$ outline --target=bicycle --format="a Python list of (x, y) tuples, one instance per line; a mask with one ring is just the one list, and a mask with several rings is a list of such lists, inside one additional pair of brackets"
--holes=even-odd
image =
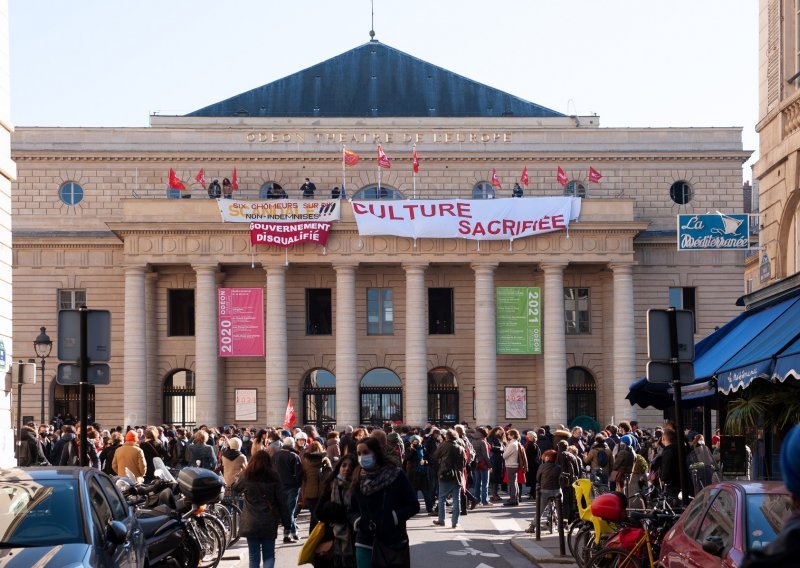
[(604, 547), (593, 555), (586, 566), (588, 568), (642, 568), (644, 561), (649, 568), (657, 568), (661, 542), (668, 529), (677, 521), (678, 515), (671, 513), (651, 513), (635, 511), (630, 511), (629, 519), (640, 526), (626, 526), (610, 538)]
[(547, 527), (551, 535), (558, 527), (558, 523), (561, 523), (556, 502), (559, 498), (559, 496), (552, 496), (547, 498), (547, 504), (542, 511), (540, 515), (540, 523), (545, 527)]
[(226, 540), (226, 547), (230, 547), (240, 539), (239, 531), (240, 527), (240, 519), (242, 510), (239, 504), (239, 498), (227, 490), (220, 502), (208, 505), (206, 511), (218, 519), (223, 524)]

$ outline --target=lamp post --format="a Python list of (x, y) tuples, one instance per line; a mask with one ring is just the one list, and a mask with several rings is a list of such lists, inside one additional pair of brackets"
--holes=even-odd
[(40, 425), (45, 423), (45, 370), (46, 360), (51, 353), (53, 343), (49, 336), (46, 333), (46, 327), (42, 326), (40, 329), (40, 333), (33, 342), (36, 354), (40, 358), (41, 366), (41, 410)]

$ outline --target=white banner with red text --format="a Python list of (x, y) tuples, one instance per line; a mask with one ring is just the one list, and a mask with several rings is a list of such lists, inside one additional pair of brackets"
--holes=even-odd
[(251, 243), (255, 245), (260, 244), (285, 247), (289, 247), (306, 242), (310, 242), (322, 246), (326, 246), (332, 223), (322, 222), (288, 223), (282, 222), (251, 222), (250, 227)]
[(277, 223), (284, 223), (310, 221), (320, 221), (327, 222), (341, 220), (339, 200), (296, 200), (286, 199), (276, 200), (246, 201), (219, 199), (217, 202), (223, 222), (257, 222), (261, 221)]
[(579, 219), (582, 199), (575, 197), (541, 197), (537, 198), (513, 198), (486, 200), (435, 200), (351, 201), (359, 233), (363, 236), (396, 236), (414, 238), (459, 238), (479, 240), (509, 240), (567, 229), (570, 221)]

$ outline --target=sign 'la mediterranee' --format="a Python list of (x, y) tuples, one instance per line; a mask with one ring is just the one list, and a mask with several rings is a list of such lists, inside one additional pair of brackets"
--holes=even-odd
[(524, 199), (466, 200), (462, 199), (442, 200), (353, 201), (352, 205), (360, 236), (386, 235), (414, 238), (460, 238), (478, 240), (508, 240), (567, 229), (571, 220), (577, 220), (580, 214), (581, 199), (573, 197), (545, 197)]
[(716, 250), (720, 249), (735, 250), (745, 250), (750, 248), (750, 243), (748, 215), (744, 214), (734, 214), (730, 215), (719, 213), (715, 214), (691, 215), (678, 215), (678, 250)]

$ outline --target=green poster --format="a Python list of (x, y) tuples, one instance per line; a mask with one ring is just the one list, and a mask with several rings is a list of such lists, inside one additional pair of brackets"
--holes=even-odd
[(537, 355), (542, 354), (541, 315), (541, 289), (537, 287), (496, 287), (496, 354), (518, 354)]

